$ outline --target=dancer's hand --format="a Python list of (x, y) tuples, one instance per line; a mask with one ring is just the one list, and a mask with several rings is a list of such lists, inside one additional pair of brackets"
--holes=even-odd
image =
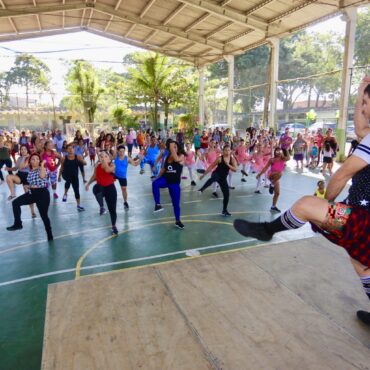
[(256, 179), (258, 180), (259, 179), (261, 175), (259, 174), (257, 174)]
[(89, 186), (91, 185), (87, 184), (86, 184), (85, 189), (88, 193), (89, 190)]

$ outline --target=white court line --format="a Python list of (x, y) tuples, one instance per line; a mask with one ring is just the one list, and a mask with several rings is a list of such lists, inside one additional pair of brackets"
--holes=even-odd
[(201, 200), (193, 200), (195, 201), (191, 201), (183, 202), (183, 204), (195, 203), (200, 202), (201, 202)]
[[(151, 256), (150, 256), (118, 261), (81, 267), (81, 270), (86, 270), (105, 267), (131, 263), (171, 256), (182, 254), (186, 254), (187, 250), (178, 251)], [(50, 276), (58, 275), (66, 273), (75, 272), (76, 268), (71, 268), (69, 269), (59, 270), (42, 274), (34, 275), (27, 277), (0, 283), (0, 287), (14, 284), (22, 282), (34, 280)], [(227, 243), (208, 246), (204, 247), (194, 248), (199, 251), (204, 250), (234, 245), (243, 243), (247, 243), (256, 239), (250, 239), (234, 242)]]

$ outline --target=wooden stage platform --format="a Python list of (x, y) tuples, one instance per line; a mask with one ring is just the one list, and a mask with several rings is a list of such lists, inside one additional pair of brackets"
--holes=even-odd
[(143, 369), (174, 370), (181, 369), (198, 370), (209, 369), (262, 370), (331, 369), (335, 370), (370, 369), (370, 328), (357, 321), (355, 314), (358, 309), (370, 310), (370, 303), (364, 293), (360, 282), (343, 250), (320, 237), (194, 258), (135, 269), (114, 272), (49, 286), (45, 329), (42, 370), (110, 370)]

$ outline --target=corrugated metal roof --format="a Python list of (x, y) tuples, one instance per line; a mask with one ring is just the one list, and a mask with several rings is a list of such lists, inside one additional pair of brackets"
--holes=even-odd
[(346, 8), (369, 3), (369, 1), (347, 0), (263, 0), (90, 0), (60, 0), (56, 1), (44, 0), (0, 0), (0, 42), (5, 41), (73, 32), (84, 30), (129, 44), (183, 59), (197, 65), (202, 65), (219, 60), (225, 55), (236, 55), (266, 42), (272, 37), (281, 37), (315, 22), (337, 15)]

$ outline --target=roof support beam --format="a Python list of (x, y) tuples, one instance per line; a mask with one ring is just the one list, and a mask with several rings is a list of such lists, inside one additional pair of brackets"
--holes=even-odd
[(295, 12), (300, 10), (313, 3), (317, 2), (317, 0), (307, 0), (305, 1), (304, 1), (297, 6), (291, 8), (284, 13), (282, 13), (277, 16), (273, 18), (268, 20), (268, 23), (271, 23), (281, 19)]
[(108, 38), (114, 40), (122, 42), (136, 47), (143, 48), (157, 52), (173, 56), (177, 58), (182, 59), (188, 62), (189, 62), (189, 58), (183, 57), (185, 56), (181, 53), (183, 52), (169, 51), (168, 50), (162, 51), (161, 47), (154, 46), (156, 45), (145, 44), (141, 42), (137, 42), (130, 39), (126, 39), (124, 36), (114, 35), (116, 34), (105, 33), (104, 31), (88, 28), (87, 32)]
[(125, 34), (124, 33), (124, 38), (127, 38), (132, 31), (133, 31), (136, 26), (136, 25), (137, 24), (133, 23)]
[(207, 40), (208, 39), (217, 33), (222, 31), (226, 29), (232, 25), (233, 25), (233, 22), (229, 22), (225, 24), (208, 33), (206, 36)]
[(150, 0), (146, 6), (145, 6), (140, 15), (140, 18), (143, 18), (148, 11), (149, 11), (151, 7), (154, 3), (157, 0)]
[[(39, 30), (40, 31), (42, 31), (42, 28), (40, 20), (38, 13), (36, 16), (38, 24)], [(36, 0), (33, 0), (33, 4), (35, 8), (37, 5)]]
[(177, 38), (176, 36), (175, 36), (171, 38), (167, 41), (163, 43), (160, 47), (162, 48), (166, 47), (171, 44), (178, 39)]
[(223, 43), (211, 40), (207, 40), (205, 37), (193, 34), (188, 34), (182, 31), (177, 28), (172, 27), (164, 26), (159, 22), (155, 20), (146, 18), (145, 20), (140, 18), (133, 14), (129, 12), (125, 11), (115, 11), (112, 7), (104, 5), (98, 3), (94, 5), (96, 10), (109, 15), (113, 15), (118, 18), (124, 20), (140, 25), (153, 30), (156, 30), (179, 37), (179, 38), (195, 42), (201, 45), (206, 45), (214, 48), (219, 50), (223, 50), (225, 45)]
[(16, 17), (28, 15), (47, 13), (58, 12), (63, 11), (84, 9), (91, 8), (91, 5), (81, 1), (76, 2), (72, 3), (65, 4), (65, 3), (61, 4), (45, 5), (40, 5), (33, 7), (26, 8), (18, 6), (14, 6), (10, 9), (0, 9), (0, 18), (9, 17)]
[(219, 5), (222, 7), (226, 5), (232, 1), (233, 0), (224, 0), (222, 1), (221, 1)]
[(162, 24), (165, 25), (167, 24), (177, 15), (186, 7), (186, 4), (181, 4), (164, 20)]
[(232, 42), (240, 38), (245, 36), (250, 33), (254, 31), (250, 29), (247, 30), (237, 35), (232, 37), (224, 42), (227, 44)]
[(208, 18), (210, 17), (210, 15), (209, 13), (205, 13), (205, 14), (197, 19), (184, 29), (184, 32), (188, 32), (199, 24), (204, 21)]
[(117, 10), (118, 10), (119, 6), (120, 7), (122, 0), (118, 0), (118, 1), (114, 9)]
[(15, 32), (16, 33), (18, 34), (19, 32), (16, 26), (15, 25), (15, 24), (11, 17), (8, 17), (9, 23), (10, 23), (12, 27)]
[(183, 52), (184, 52), (184, 51), (189, 49), (196, 45), (196, 43), (189, 43), (189, 44), (185, 46), (185, 47), (180, 50)]
[(70, 33), (80, 32), (81, 28), (79, 27), (69, 28), (58, 30), (46, 30), (39, 32), (40, 31), (34, 32), (20, 33), (12, 35), (0, 36), (0, 42), (9, 42), (19, 40), (36, 38), (63, 34)]
[(108, 21), (106, 26), (105, 27), (104, 31), (106, 32), (110, 26), (111, 23), (114, 17), (112, 14), (110, 17), (110, 20)]
[(266, 0), (259, 3), (258, 4), (247, 11), (245, 13), (246, 16), (248, 16), (250, 15), (261, 8), (267, 5), (273, 1), (275, 0)]
[(256, 31), (260, 32), (264, 34), (267, 31), (268, 23), (261, 19), (255, 16), (247, 16), (241, 12), (220, 6), (207, 0), (177, 0), (180, 2), (187, 5), (204, 11), (222, 18), (228, 21), (232, 21), (237, 24), (250, 27)]
[(153, 32), (149, 32), (151, 33), (143, 40), (143, 44), (144, 42), (145, 44), (160, 31), (157, 30)]
[[(63, 11), (62, 14), (62, 27), (64, 30), (65, 26), (65, 11)], [(65, 0), (62, 0), (62, 4), (65, 5)]]

